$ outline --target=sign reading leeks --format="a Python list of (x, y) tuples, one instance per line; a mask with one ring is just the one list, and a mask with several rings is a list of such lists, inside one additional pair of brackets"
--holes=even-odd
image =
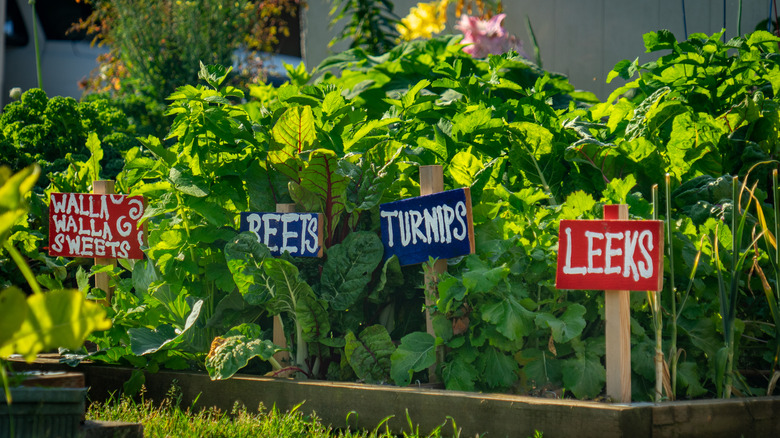
[(417, 197), (380, 205), (381, 234), (385, 249), (385, 260), (396, 254), (401, 265), (409, 265), (422, 263), (428, 261), (429, 257), (443, 259), (466, 255), (474, 252), (474, 235), (470, 191), (469, 187)]
[(556, 287), (561, 289), (657, 291), (661, 289), (663, 276), (663, 222), (655, 220), (632, 221), (628, 220), (562, 220), (560, 224)]
[(53, 256), (137, 259), (143, 259), (144, 231), (138, 227), (138, 220), (143, 216), (144, 210), (143, 197), (107, 194), (51, 193), (49, 210), (49, 254)]
[(251, 231), (257, 237), (258, 241), (266, 245), (269, 249), (272, 255), (277, 256), (289, 251), (291, 256), (304, 257), (322, 257), (322, 224), (323, 218), (321, 214), (315, 213), (270, 213), (242, 212), (240, 216), (240, 232)]

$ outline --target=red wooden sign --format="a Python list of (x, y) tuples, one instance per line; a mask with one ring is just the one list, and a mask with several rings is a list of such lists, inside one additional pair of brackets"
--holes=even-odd
[(143, 230), (138, 228), (138, 221), (144, 213), (143, 196), (133, 196), (105, 194), (52, 193), (49, 209), (49, 254), (53, 256), (139, 259), (143, 258), (142, 248), (144, 240)]
[(656, 291), (662, 288), (663, 268), (663, 222), (651, 220), (646, 221), (624, 220), (562, 220), (560, 223), (556, 283), (558, 289)]

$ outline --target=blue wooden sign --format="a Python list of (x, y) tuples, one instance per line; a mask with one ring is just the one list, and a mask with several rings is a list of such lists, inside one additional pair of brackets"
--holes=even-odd
[(322, 257), (322, 215), (317, 213), (271, 213), (241, 212), (240, 217), (240, 231), (252, 231), (257, 237), (258, 241), (265, 244), (275, 256), (288, 252), (293, 256), (304, 257)]
[(474, 253), (474, 236), (470, 192), (470, 188), (462, 188), (403, 200), (380, 205), (381, 232), (385, 250), (385, 260), (393, 255), (398, 257), (401, 265), (408, 265), (426, 262), (430, 258), (445, 259)]

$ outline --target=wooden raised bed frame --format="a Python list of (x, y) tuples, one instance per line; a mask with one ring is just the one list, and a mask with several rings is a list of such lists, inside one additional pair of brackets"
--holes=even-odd
[[(442, 431), (451, 434), (453, 421), (464, 438), (486, 433), (488, 437), (531, 437), (535, 430), (543, 432), (545, 438), (568, 437), (740, 437), (780, 437), (780, 396), (764, 397), (649, 403), (614, 404), (599, 402), (549, 399), (521, 396), (476, 393), (419, 388), (318, 381), (307, 381), (240, 375), (224, 381), (212, 381), (204, 373), (163, 372), (146, 374), (146, 398), (161, 400), (172, 385), (177, 385), (181, 390), (183, 406), (190, 406), (197, 398), (197, 407), (213, 406), (229, 412), (237, 401), (253, 411), (262, 403), (267, 409), (274, 405), (283, 412), (303, 402), (300, 411), (307, 413), (315, 412), (323, 422), (337, 428), (364, 428), (372, 431), (384, 418), (393, 417), (385, 423), (395, 432), (408, 431), (407, 415), (423, 434), (447, 422)], [(84, 373), (90, 400), (104, 400), (111, 394), (118, 394), (133, 370), (126, 368), (82, 363), (75, 370)], [(56, 358), (43, 358), (32, 364), (14, 363), (14, 369), (61, 370), (71, 368), (59, 363)]]

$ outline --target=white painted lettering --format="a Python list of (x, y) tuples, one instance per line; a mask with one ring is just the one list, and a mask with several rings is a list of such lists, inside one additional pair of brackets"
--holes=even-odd
[(263, 243), (267, 245), (271, 251), (278, 251), (278, 245), (270, 246), (270, 240), (271, 236), (275, 236), (277, 234), (277, 230), (274, 223), (273, 227), (270, 222), (272, 221), (277, 222), (280, 220), (281, 214), (264, 214), (263, 218), (264, 236)]
[(622, 255), (622, 250), (619, 248), (612, 248), (612, 240), (619, 240), (623, 238), (623, 233), (605, 233), (606, 237), (605, 258), (604, 274), (620, 274), (621, 270), (621, 266), (612, 266), (612, 257), (614, 257)]
[(588, 231), (584, 232), (588, 242), (587, 263), (587, 273), (603, 273), (603, 268), (598, 267), (594, 267), (593, 260), (594, 256), (600, 256), (602, 253), (601, 249), (594, 249), (593, 244), (593, 239), (604, 239), (604, 234)]
[(389, 247), (394, 247), (393, 232), (393, 226), (391, 217), (398, 217), (398, 211), (394, 210), (395, 211), (381, 211), (380, 216), (382, 218), (387, 218), (388, 242)]

